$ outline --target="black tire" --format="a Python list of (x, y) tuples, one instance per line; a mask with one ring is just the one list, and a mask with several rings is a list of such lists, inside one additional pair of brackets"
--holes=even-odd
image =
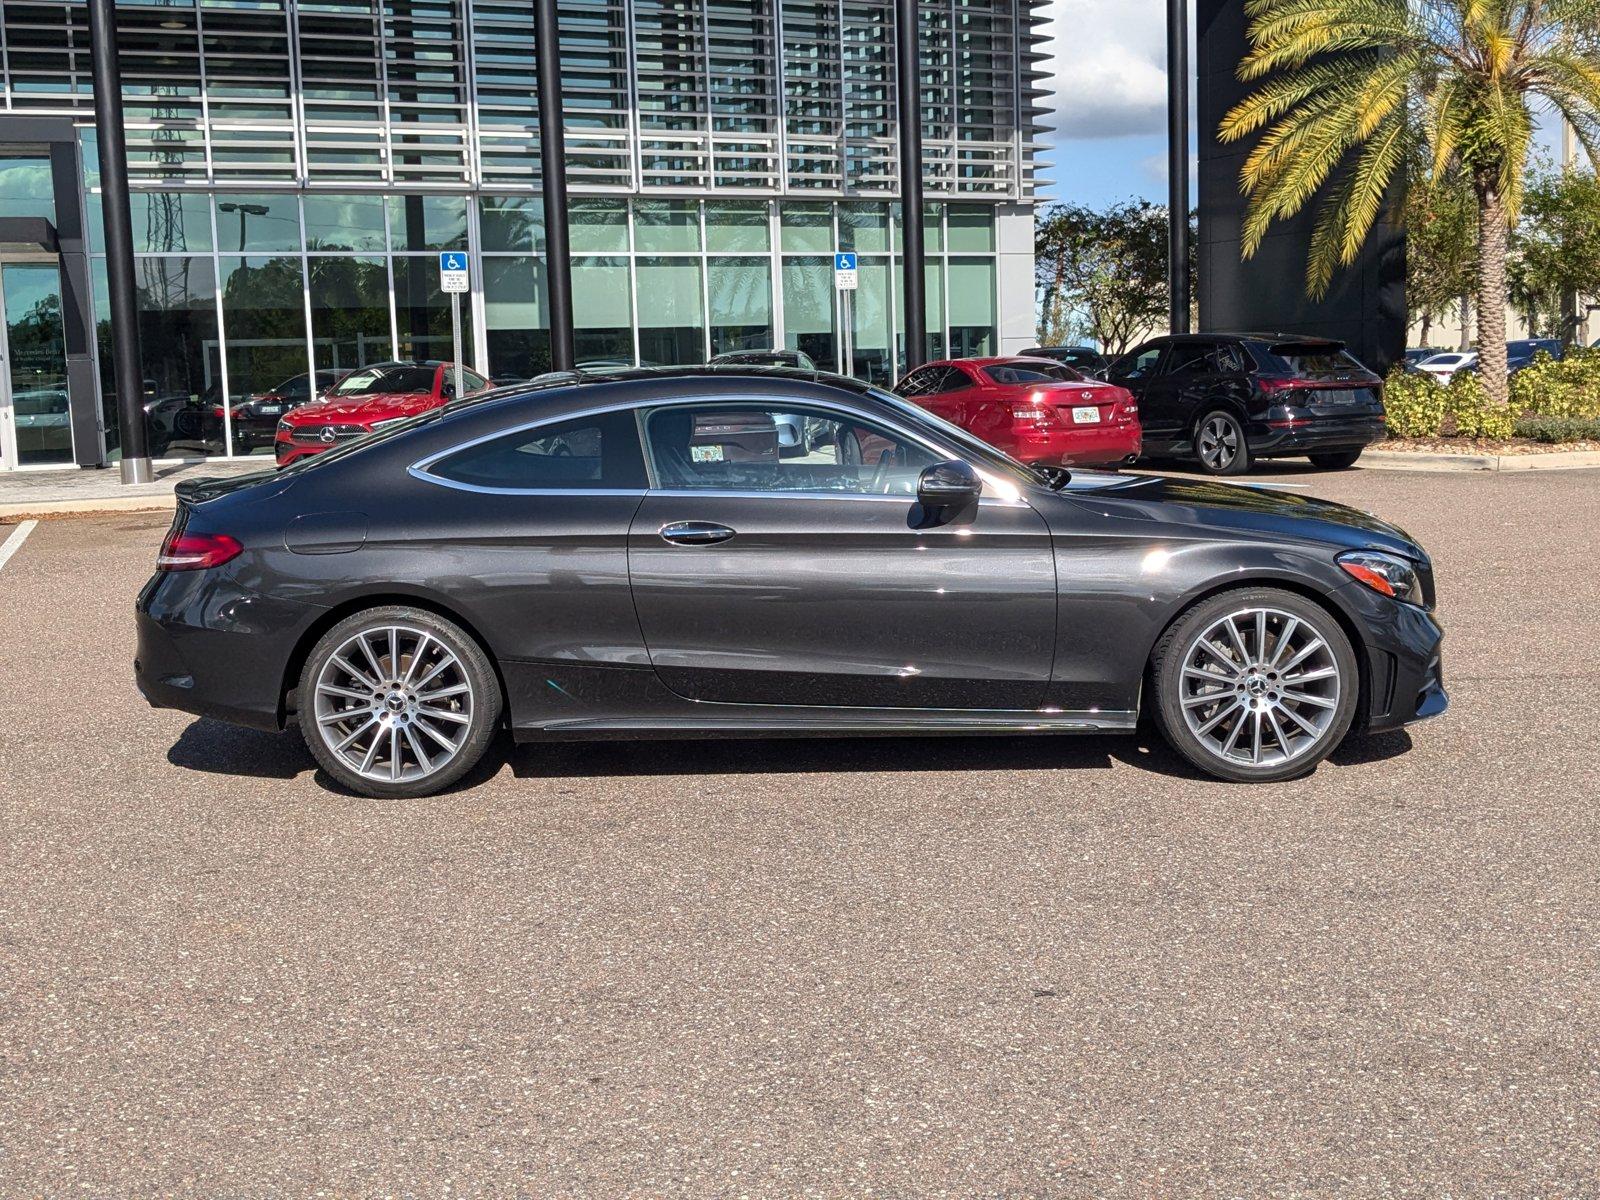
[[(500, 723), (504, 697), (494, 667), (478, 643), (454, 622), (423, 609), (393, 604), (356, 613), (327, 630), (312, 649), (300, 676), (297, 695), (301, 733), (318, 764), (338, 783), (356, 793), (377, 798), (416, 798), (435, 794), (456, 782), (480, 761)], [(386, 706), (391, 694), (428, 695), (422, 688), (412, 689), (409, 668), (416, 659), (420, 671), (444, 661), (447, 656), (454, 658), (443, 677), (467, 685), (468, 691), (435, 704), (455, 711), (448, 721), (429, 722), (457, 742), (452, 757), (426, 772), (414, 746), (428, 747), (422, 753), (444, 754), (443, 746), (429, 740), (420, 724), (394, 731), (392, 745), (400, 745), (401, 773), (409, 756), (416, 778), (376, 779), (348, 763), (332, 740), (356, 727), (364, 719), (406, 722), (420, 720), (418, 699), (394, 716)], [(375, 677), (386, 694), (374, 691), (371, 703), (322, 698), (317, 684), (336, 653), (358, 635), (390, 628), (402, 629), (398, 667), (384, 654), (376, 656), (377, 667), (394, 673), (385, 679), (372, 670), (371, 661), (360, 662), (362, 671)], [(350, 704), (351, 720), (330, 725), (318, 710), (320, 704)], [(380, 723), (371, 736), (375, 740), (384, 738), (389, 727)], [(374, 771), (388, 756), (385, 746), (371, 764)], [(411, 654), (405, 653), (406, 636), (414, 637)], [(358, 736), (352, 754), (366, 744)]]
[(1363, 447), (1352, 450), (1333, 452), (1313, 453), (1308, 456), (1311, 463), (1320, 469), (1333, 470), (1341, 470), (1350, 468), (1358, 461), (1363, 452)]
[(1191, 447), (1193, 455), (1202, 473), (1217, 476), (1235, 475), (1247, 471), (1251, 464), (1251, 454), (1242, 424), (1231, 412), (1219, 409), (1206, 412), (1196, 423)]
[[(1217, 594), (1185, 611), (1162, 635), (1150, 657), (1154, 697), (1150, 709), (1167, 743), (1201, 771), (1222, 779), (1238, 782), (1272, 782), (1307, 775), (1343, 741), (1355, 716), (1360, 694), (1359, 666), (1349, 639), (1335, 617), (1319, 604), (1295, 593), (1268, 587), (1244, 587)], [(1325, 648), (1313, 650), (1305, 662), (1336, 668), (1338, 677), (1300, 684), (1299, 678), (1315, 673), (1308, 667), (1298, 668), (1300, 676), (1274, 672), (1269, 682), (1264, 670), (1230, 676), (1220, 673), (1217, 683), (1195, 682), (1184, 674), (1196, 654), (1222, 672), (1222, 657), (1202, 649), (1201, 640), (1220, 622), (1250, 611), (1250, 628), (1240, 623), (1240, 648), (1266, 659), (1278, 648), (1277, 637), (1284, 638), (1284, 663), (1320, 638)], [(1215, 717), (1222, 722), (1213, 731), (1218, 742), (1232, 734), (1235, 719), (1241, 726), (1239, 752), (1246, 753), (1244, 731), (1263, 730), (1259, 762), (1239, 761), (1204, 736), (1202, 732)], [(1294, 726), (1285, 707), (1290, 704), (1310, 726), (1327, 719), (1314, 736)], [(1255, 646), (1254, 611), (1268, 612), (1262, 646)], [(1292, 700), (1290, 696), (1315, 694), (1318, 705)], [(1246, 680), (1256, 676), (1263, 685), (1260, 692), (1248, 690)], [(1215, 704), (1192, 704), (1213, 697)], [(1297, 686), (1292, 692), (1279, 678)], [(1274, 736), (1274, 726), (1287, 732)]]

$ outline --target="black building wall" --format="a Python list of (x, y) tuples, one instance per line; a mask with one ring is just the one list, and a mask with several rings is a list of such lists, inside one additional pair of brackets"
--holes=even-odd
[(1240, 237), (1246, 206), (1238, 176), (1250, 142), (1219, 142), (1216, 133), (1226, 112), (1252, 89), (1236, 78), (1236, 69), (1247, 48), (1243, 0), (1196, 0), (1198, 101), (1197, 106), (1199, 215), (1197, 281), (1200, 329), (1318, 334), (1342, 339), (1369, 368), (1383, 372), (1402, 355), (1406, 339), (1405, 248), (1399, 183), (1391, 194), (1388, 219), (1378, 222), (1356, 263), (1337, 273), (1322, 300), (1308, 300), (1304, 287), (1306, 257), (1320, 196), (1294, 219), (1276, 223), (1250, 261), (1240, 261)]

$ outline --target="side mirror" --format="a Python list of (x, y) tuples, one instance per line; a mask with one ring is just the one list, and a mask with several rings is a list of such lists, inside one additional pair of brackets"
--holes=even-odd
[(976, 502), (981, 495), (982, 481), (970, 465), (960, 460), (948, 460), (931, 465), (923, 470), (918, 480), (918, 500), (927, 508), (961, 507)]

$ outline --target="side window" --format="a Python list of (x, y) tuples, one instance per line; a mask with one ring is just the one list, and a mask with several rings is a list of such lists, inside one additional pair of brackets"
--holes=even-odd
[(944, 370), (943, 376), (936, 390), (941, 393), (960, 391), (973, 386), (973, 382), (966, 372), (958, 368), (950, 367)]
[(634, 416), (631, 410), (590, 416), (508, 434), (450, 453), (427, 469), (431, 474), (456, 483), (496, 490), (553, 489), (644, 489), (647, 484)]
[(1159, 344), (1138, 350), (1119, 359), (1110, 372), (1114, 379), (1123, 380), (1144, 380), (1153, 376), (1160, 362), (1165, 347)]
[(1248, 373), (1243, 352), (1239, 346), (1231, 344), (1224, 344), (1217, 347), (1212, 357), (1214, 369), (1222, 374), (1237, 375)]
[(1162, 374), (1176, 376), (1188, 376), (1211, 373), (1214, 369), (1213, 360), (1214, 345), (1205, 343), (1179, 343), (1173, 345)]
[[(704, 404), (661, 409), (651, 413), (646, 425), (646, 442), (660, 488), (669, 490), (710, 490), (915, 495), (920, 472), (940, 457), (877, 421), (787, 403), (768, 405), (746, 404)], [(808, 452), (786, 458), (780, 452), (777, 425), (803, 421)]]
[(474, 372), (467, 370), (462, 371), (462, 384), (467, 393), (482, 390), (490, 386), (488, 381)]

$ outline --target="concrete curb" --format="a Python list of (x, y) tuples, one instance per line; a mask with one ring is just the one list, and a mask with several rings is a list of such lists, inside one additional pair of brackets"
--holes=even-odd
[(1524, 454), (1484, 455), (1369, 450), (1361, 456), (1358, 466), (1365, 469), (1435, 472), (1517, 472), (1600, 468), (1600, 451), (1578, 451)]
[(145, 496), (96, 498), (12, 503), (0, 504), (0, 521), (11, 523), (22, 520), (88, 514), (111, 513), (168, 512), (174, 511), (176, 500), (172, 493)]

